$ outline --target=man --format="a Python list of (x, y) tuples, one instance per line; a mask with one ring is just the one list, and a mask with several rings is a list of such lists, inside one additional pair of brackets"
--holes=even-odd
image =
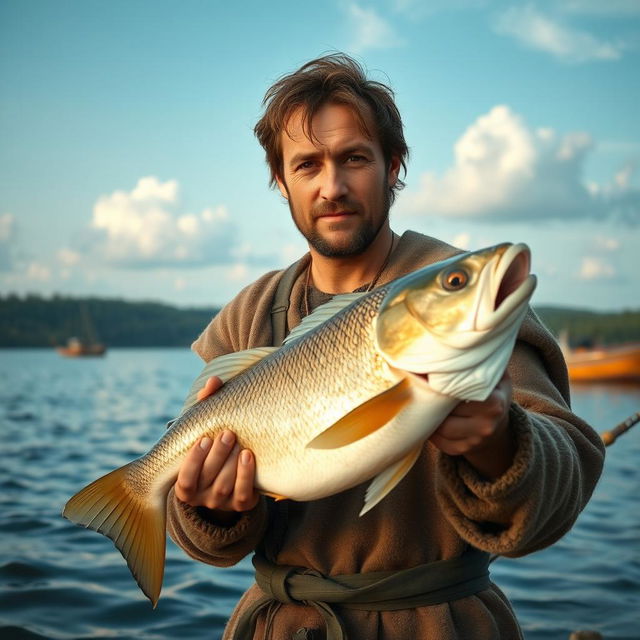
[[(393, 639), (406, 638), (522, 638), (506, 597), (485, 577), (488, 553), (519, 556), (553, 543), (570, 528), (590, 495), (602, 468), (603, 449), (597, 434), (569, 411), (566, 370), (555, 341), (530, 313), (523, 327), (507, 372), (485, 402), (460, 403), (429, 440), (412, 470), (391, 494), (362, 518), (357, 518), (365, 486), (309, 503), (275, 503), (254, 491), (255, 462), (251, 451), (241, 449), (229, 430), (213, 442), (205, 438), (193, 448), (182, 465), (169, 506), (169, 530), (176, 542), (195, 558), (220, 566), (232, 565), (258, 546), (256, 565), (261, 586), (253, 585), (239, 602), (224, 637)], [(288, 291), (287, 328), (335, 294), (370, 289), (424, 265), (452, 255), (457, 250), (434, 239), (411, 232), (397, 238), (389, 226), (389, 209), (399, 187), (408, 151), (391, 90), (367, 79), (359, 65), (343, 54), (315, 59), (277, 82), (266, 94), (264, 115), (255, 131), (266, 152), (273, 182), (287, 200), (294, 222), (309, 244), (309, 253), (289, 272), (294, 280)], [(284, 272), (270, 272), (242, 291), (211, 323), (192, 347), (207, 361), (229, 352), (272, 344), (271, 308)], [(372, 584), (382, 571), (395, 585), (386, 598), (360, 596), (356, 608), (339, 597), (329, 606), (319, 597), (291, 596), (292, 574), (304, 591), (311, 575), (329, 590), (354, 582)], [(212, 378), (200, 394), (201, 399), (219, 388), (220, 381)], [(409, 584), (417, 576), (420, 587)]]

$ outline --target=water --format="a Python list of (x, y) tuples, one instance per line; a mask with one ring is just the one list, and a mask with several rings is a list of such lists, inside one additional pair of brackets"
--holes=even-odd
[[(200, 367), (197, 357), (182, 349), (113, 350), (103, 359), (66, 360), (46, 350), (0, 350), (0, 427), (2, 463), (0, 469), (0, 638), (101, 638), (214, 639), (220, 636), (225, 620), (253, 574), (248, 560), (233, 568), (217, 569), (193, 561), (169, 541), (164, 588), (158, 607), (153, 610), (132, 579), (120, 555), (106, 538), (73, 525), (59, 516), (64, 502), (87, 482), (145, 452), (162, 432), (163, 424), (175, 415), (190, 383)], [(573, 629), (584, 628), (599, 630), (607, 640), (640, 638), (640, 510), (636, 504), (640, 488), (640, 424), (609, 449), (604, 475), (591, 502), (572, 531), (551, 548), (522, 559), (499, 559), (491, 566), (494, 578), (512, 600), (528, 640), (566, 640)], [(573, 390), (574, 410), (602, 431), (640, 409), (640, 388), (582, 387)]]

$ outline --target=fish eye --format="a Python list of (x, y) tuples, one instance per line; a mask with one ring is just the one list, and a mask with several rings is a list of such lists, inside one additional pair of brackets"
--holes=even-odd
[(464, 288), (467, 284), (469, 279), (467, 272), (460, 268), (456, 268), (447, 272), (443, 275), (442, 282), (443, 288), (448, 291), (457, 291)]

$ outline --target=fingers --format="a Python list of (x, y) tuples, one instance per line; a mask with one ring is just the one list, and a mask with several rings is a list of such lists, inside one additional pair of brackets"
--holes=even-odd
[[(236, 440), (235, 436), (230, 430), (225, 430), (216, 437), (203, 463), (199, 479), (199, 490), (205, 491), (216, 483), (222, 470), (227, 464), (229, 458), (233, 453)], [(219, 491), (222, 487), (222, 483), (218, 482), (216, 489)], [(232, 481), (227, 494), (232, 492), (233, 486)]]
[(204, 386), (198, 391), (197, 396), (197, 401), (200, 401), (212, 395), (223, 385), (223, 381), (217, 376), (213, 376), (208, 378)]
[(256, 506), (259, 498), (257, 491), (255, 489), (255, 458), (250, 450), (245, 449), (241, 452), (237, 472), (234, 494), (234, 510), (242, 511), (251, 509)]
[(491, 393), (484, 401), (470, 401), (460, 402), (449, 415), (453, 416), (464, 417), (480, 416), (495, 417), (503, 414), (506, 408), (510, 405), (512, 396), (512, 383), (509, 375), (506, 372)]
[(192, 505), (198, 494), (199, 480), (203, 464), (213, 444), (211, 438), (205, 437), (195, 444), (189, 451), (180, 467), (175, 485), (175, 494), (180, 500)]
[(464, 455), (481, 449), (489, 444), (499, 431), (504, 430), (508, 424), (508, 415), (512, 394), (512, 384), (509, 376), (506, 372), (485, 401), (472, 401), (459, 403), (430, 438), (431, 442), (442, 451), (450, 455)]
[(239, 511), (246, 511), (256, 506), (259, 496), (254, 486), (255, 482), (255, 459), (250, 450), (242, 450), (236, 445), (224, 464), (211, 488), (211, 492), (213, 499), (211, 508)]
[(458, 416), (451, 414), (441, 425), (437, 431), (438, 434), (450, 440), (460, 440), (476, 436), (481, 437), (491, 435), (494, 429), (494, 422), (490, 420), (476, 419)]
[(191, 505), (226, 511), (245, 511), (255, 507), (259, 499), (259, 495), (255, 489), (255, 459), (251, 451), (241, 449), (237, 443), (235, 435), (228, 429), (212, 440), (206, 437), (192, 447), (181, 466), (175, 486), (175, 494), (178, 499)]
[[(202, 491), (207, 494), (209, 503), (206, 505), (210, 508), (228, 508), (231, 497), (234, 491), (238, 461), (240, 450), (239, 446), (233, 446), (227, 453), (222, 465), (216, 475), (211, 479), (206, 477), (201, 481)], [(214, 465), (219, 461), (215, 460)]]
[(438, 431), (431, 436), (430, 441), (439, 449), (446, 454), (454, 456), (467, 454), (480, 446), (483, 440), (480, 436), (474, 435), (458, 438), (451, 438), (447, 437)]

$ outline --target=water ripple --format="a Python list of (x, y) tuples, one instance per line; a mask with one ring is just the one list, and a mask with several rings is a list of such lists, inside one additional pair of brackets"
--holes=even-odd
[[(193, 561), (169, 541), (163, 595), (155, 611), (134, 583), (120, 554), (107, 539), (69, 523), (60, 516), (65, 500), (86, 483), (145, 452), (163, 432), (165, 423), (179, 411), (184, 395), (201, 366), (188, 350), (112, 350), (105, 359), (66, 361), (52, 352), (33, 350), (4, 352), (0, 361), (0, 433), (3, 441), (0, 473), (0, 639), (146, 638), (153, 640), (184, 637), (193, 640), (218, 637), (233, 606), (253, 577), (249, 560), (227, 569), (218, 569)], [(567, 640), (570, 632), (579, 628), (597, 629), (609, 640), (637, 638), (640, 585), (640, 514), (636, 506), (640, 485), (640, 432), (637, 428), (609, 450), (603, 477), (592, 499), (572, 531), (551, 548), (518, 560), (501, 558), (492, 565), (492, 576), (512, 601), (528, 640)], [(605, 429), (639, 409), (640, 391), (580, 388), (573, 392), (575, 412)]]

